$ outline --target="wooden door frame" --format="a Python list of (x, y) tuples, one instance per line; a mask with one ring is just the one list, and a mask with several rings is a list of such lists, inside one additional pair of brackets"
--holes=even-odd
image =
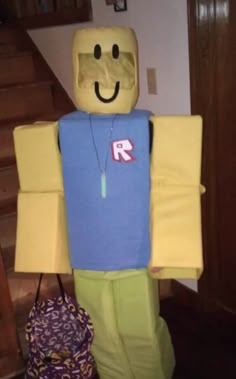
[(217, 257), (219, 253), (218, 232), (219, 227), (216, 221), (218, 216), (217, 201), (218, 192), (217, 179), (217, 170), (215, 163), (217, 154), (216, 131), (217, 90), (215, 90), (217, 69), (217, 58), (215, 46), (216, 26), (216, 17), (217, 0), (187, 0), (188, 14), (189, 49), (190, 71), (191, 111), (192, 115), (200, 114), (203, 118), (202, 183), (206, 186), (207, 190), (206, 194), (202, 197), (202, 214), (203, 236), (204, 266), (204, 272), (198, 284), (199, 298), (202, 310), (207, 311), (215, 311), (220, 309), (217, 299), (217, 286), (219, 275), (218, 270), (219, 270)]
[(13, 306), (11, 300), (7, 277), (5, 271), (2, 258), (2, 251), (0, 245), (0, 285), (1, 299), (0, 314), (1, 328), (4, 328), (4, 336), (7, 340), (5, 342), (6, 345), (5, 350), (0, 352), (0, 377), (7, 377), (9, 378), (24, 372), (24, 363), (23, 358), (21, 355), (20, 349), (17, 336), (16, 324), (15, 322)]
[[(210, 207), (216, 197), (215, 190), (216, 171), (212, 173), (211, 178), (207, 177), (209, 161), (209, 153), (214, 160), (215, 152), (213, 140), (212, 142), (210, 136), (213, 125), (213, 118), (209, 119), (207, 110), (212, 108), (214, 104), (214, 100), (209, 95), (214, 83), (206, 83), (204, 80), (207, 75), (211, 81), (211, 76), (206, 74), (212, 70), (211, 64), (212, 58), (212, 53), (209, 49), (209, 44), (211, 29), (209, 22), (208, 13), (203, 24), (199, 23), (200, 15), (200, 7), (204, 6), (206, 10), (215, 0), (187, 0), (188, 20), (189, 50), (190, 72), (191, 111), (192, 115), (200, 114), (203, 118), (203, 137), (202, 182), (207, 188), (207, 194), (203, 195), (202, 200), (203, 247), (204, 253), (204, 273), (198, 283), (198, 301), (202, 310), (212, 310), (214, 307), (214, 299), (210, 299), (209, 277), (211, 273), (209, 268), (212, 263), (212, 254), (216, 248), (214, 239), (212, 233), (212, 229), (208, 221), (215, 216), (209, 213), (214, 211), (214, 207)], [(203, 91), (203, 86), (207, 86), (206, 91)], [(202, 93), (206, 94), (202, 98)], [(208, 153), (206, 150), (207, 145)]]

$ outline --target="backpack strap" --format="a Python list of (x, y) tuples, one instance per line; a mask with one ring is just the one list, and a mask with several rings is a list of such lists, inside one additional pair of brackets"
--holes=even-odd
[[(65, 293), (63, 284), (61, 278), (59, 274), (56, 274), (59, 287), (61, 295), (63, 299), (64, 302), (65, 300)], [(39, 278), (39, 282), (38, 285), (35, 299), (35, 303), (37, 303), (39, 299), (40, 291), (41, 284), (42, 280), (44, 274), (42, 273), (41, 273)]]

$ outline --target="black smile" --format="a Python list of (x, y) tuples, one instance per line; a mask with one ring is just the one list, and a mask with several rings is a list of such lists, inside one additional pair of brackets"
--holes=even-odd
[(115, 100), (118, 95), (120, 87), (120, 82), (116, 82), (114, 93), (111, 98), (105, 98), (101, 96), (99, 89), (99, 82), (95, 81), (95, 93), (98, 99), (104, 103), (109, 103)]

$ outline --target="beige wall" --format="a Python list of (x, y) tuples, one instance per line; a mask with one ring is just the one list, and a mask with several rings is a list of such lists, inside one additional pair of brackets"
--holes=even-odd
[[(128, 11), (115, 13), (112, 6), (106, 6), (105, 0), (93, 0), (93, 6), (94, 22), (86, 24), (61, 26), (30, 31), (31, 36), (69, 94), (73, 99), (72, 82), (71, 51), (73, 33), (77, 28), (89, 25), (123, 25), (132, 27), (136, 32), (139, 44), (140, 95), (137, 107), (148, 109), (159, 114), (190, 114), (189, 66), (188, 47), (187, 12), (186, 0), (127, 0)], [(157, 71), (157, 79), (158, 95), (149, 95), (147, 91), (146, 67), (155, 67)], [(197, 286), (195, 281), (184, 282), (191, 288), (196, 290)]]

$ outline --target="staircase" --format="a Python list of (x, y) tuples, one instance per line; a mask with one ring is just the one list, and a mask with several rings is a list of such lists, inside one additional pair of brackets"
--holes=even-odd
[[(16, 226), (16, 209), (17, 193), (19, 187), (13, 141), (13, 130), (15, 126), (26, 124), (41, 120), (58, 120), (61, 116), (74, 110), (74, 105), (43, 58), (25, 30), (18, 25), (2, 24), (0, 28), (0, 246), (1, 252), (0, 258), (3, 263), (4, 274), (7, 282), (4, 290), (10, 293), (18, 331), (23, 328), (27, 311), (27, 306), (22, 308), (22, 304), (27, 304), (31, 307), (37, 283), (35, 275), (14, 273), (14, 261)], [(6, 314), (6, 309), (9, 314), (11, 308), (7, 307), (0, 303), (0, 333), (2, 337), (1, 324), (1, 317), (12, 321), (12, 317)], [(0, 378), (14, 371), (10, 362), (8, 368), (2, 369), (1, 358), (1, 343), (0, 345)]]

